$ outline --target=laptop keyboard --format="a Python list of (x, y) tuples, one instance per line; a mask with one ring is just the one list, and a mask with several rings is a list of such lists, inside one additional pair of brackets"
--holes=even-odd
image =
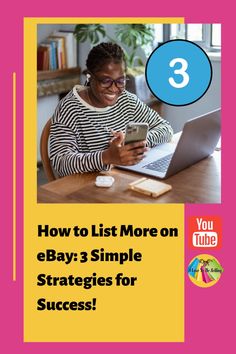
[(150, 163), (142, 167), (151, 170), (162, 172), (166, 172), (170, 163), (171, 159), (173, 155), (174, 154), (170, 154), (165, 156), (164, 157)]

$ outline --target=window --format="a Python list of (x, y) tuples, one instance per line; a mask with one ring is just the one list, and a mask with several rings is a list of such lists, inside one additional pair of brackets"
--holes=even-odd
[(219, 24), (212, 24), (211, 27), (212, 27), (211, 34), (211, 46), (214, 47), (220, 47), (221, 45), (221, 25)]
[(155, 41), (153, 44), (155, 48), (159, 43), (174, 39), (186, 39), (196, 43), (208, 51), (216, 51), (220, 52), (221, 48), (221, 24), (172, 24), (168, 25), (154, 25), (155, 37)]
[(162, 43), (163, 41), (163, 33), (165, 26), (166, 25), (159, 24), (155, 24), (154, 26), (153, 24), (154, 32), (154, 47), (155, 47), (159, 44), (157, 43)]
[(174, 24), (170, 26), (170, 39), (185, 39), (189, 40), (198, 44), (208, 51), (220, 51), (221, 47), (221, 24), (180, 24), (178, 25)]
[(170, 25), (170, 39), (186, 39), (195, 42), (203, 42), (203, 25), (201, 24), (193, 24), (189, 25), (181, 24), (172, 24), (174, 25)]

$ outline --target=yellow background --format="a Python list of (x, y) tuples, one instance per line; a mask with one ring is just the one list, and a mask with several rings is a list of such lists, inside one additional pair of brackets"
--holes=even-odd
[[(37, 96), (36, 91), (36, 35), (37, 23), (79, 23), (81, 19), (25, 19), (25, 90), (24, 94), (25, 120), (24, 132), (25, 136), (24, 155), (25, 159), (24, 182), (25, 197), (24, 220), (24, 341), (65, 342), (96, 341), (101, 342), (122, 341), (132, 342), (184, 341), (184, 333), (184, 205), (152, 205), (106, 204), (102, 205), (90, 204), (37, 204), (36, 147)], [(41, 238), (37, 236), (37, 224), (48, 224), (52, 227), (72, 227), (76, 225), (90, 229), (91, 224), (103, 223), (105, 227), (132, 224), (136, 227), (178, 227), (179, 237), (151, 237), (123, 238), (119, 237), (95, 238), (89, 237), (49, 238)], [(92, 262), (85, 263), (73, 262), (69, 265), (59, 262), (38, 262), (36, 258), (38, 252), (43, 251), (50, 248), (63, 252), (72, 252), (89, 251), (95, 248), (102, 248), (111, 252), (124, 252), (131, 248), (142, 253), (142, 262), (127, 262), (123, 265), (113, 262)], [(87, 290), (77, 286), (71, 287), (37, 287), (37, 277), (40, 272), (57, 276), (66, 276), (70, 274), (77, 276), (90, 276), (95, 271), (98, 276), (113, 277), (118, 273), (139, 278), (134, 286), (116, 287), (113, 278), (113, 285), (109, 287), (93, 287)], [(37, 300), (42, 297), (52, 301), (88, 301), (97, 298), (96, 311), (37, 311)], [(157, 19), (137, 19), (141, 22), (158, 23)], [(111, 23), (112, 19), (104, 19), (97, 22)], [(117, 19), (116, 23), (127, 21)]]

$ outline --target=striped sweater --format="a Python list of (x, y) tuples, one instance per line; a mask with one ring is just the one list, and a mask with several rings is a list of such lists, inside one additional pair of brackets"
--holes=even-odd
[(102, 157), (102, 151), (108, 148), (109, 142), (112, 136), (112, 131), (125, 131), (126, 125), (130, 122), (146, 122), (149, 126), (147, 141), (148, 146), (152, 147), (160, 143), (166, 142), (171, 139), (173, 132), (169, 123), (160, 117), (157, 112), (151, 109), (137, 98), (137, 96), (125, 90), (119, 97), (115, 105), (104, 108), (96, 108), (91, 106), (87, 103), (79, 96), (78, 91), (83, 90), (85, 87), (77, 85), (59, 102), (52, 119), (52, 123), (50, 131), (50, 160), (56, 172), (61, 176), (84, 172), (108, 170), (111, 166), (103, 164)]

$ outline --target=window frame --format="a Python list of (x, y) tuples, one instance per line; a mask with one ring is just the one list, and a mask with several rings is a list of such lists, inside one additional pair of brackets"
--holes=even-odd
[[(208, 52), (216, 52), (220, 53), (221, 51), (221, 46), (216, 46), (212, 45), (212, 39), (213, 33), (212, 35), (213, 28), (213, 24), (201, 24), (202, 26), (202, 41), (192, 41), (197, 44), (207, 51)], [(171, 24), (166, 25), (165, 23), (163, 26), (163, 42), (165, 42), (172, 39), (171, 36)], [(188, 25), (192, 25), (190, 24), (178, 24), (180, 29), (184, 26), (184, 37), (183, 35), (179, 36), (177, 31), (177, 34), (176, 39), (187, 39), (188, 33)], [(179, 34), (180, 32), (180, 30), (179, 29)]]

